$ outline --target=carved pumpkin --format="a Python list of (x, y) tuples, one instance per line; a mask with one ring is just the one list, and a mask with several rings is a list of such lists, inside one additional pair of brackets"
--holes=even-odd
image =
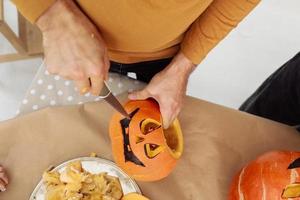
[(126, 111), (130, 114), (131, 119), (125, 118), (118, 113), (113, 116), (110, 123), (110, 135), (114, 159), (117, 164), (125, 171), (136, 180), (145, 181), (153, 181), (161, 179), (167, 176), (171, 172), (182, 153), (183, 149), (183, 139), (181, 129), (177, 118), (168, 130), (163, 130), (161, 117), (158, 104), (153, 100), (141, 100), (139, 101), (129, 101), (125, 106)]
[(121, 200), (150, 200), (142, 195), (135, 193), (130, 193), (128, 194), (124, 196), (123, 196)]
[(300, 152), (276, 151), (264, 154), (253, 161), (243, 168), (235, 177), (232, 183), (229, 194), (229, 200), (281, 200), (285, 199), (292, 200), (300, 200)]

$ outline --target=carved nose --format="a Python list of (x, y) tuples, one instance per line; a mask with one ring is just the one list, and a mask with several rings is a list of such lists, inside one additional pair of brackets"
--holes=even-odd
[(143, 142), (145, 139), (145, 138), (138, 136), (136, 136), (136, 144)]

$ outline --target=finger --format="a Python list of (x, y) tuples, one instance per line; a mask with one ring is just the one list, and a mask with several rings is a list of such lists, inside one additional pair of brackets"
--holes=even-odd
[(70, 74), (65, 71), (63, 71), (57, 75), (67, 80), (76, 80), (72, 78)]
[(8, 178), (5, 172), (0, 172), (0, 178), (3, 182), (4, 180), (4, 182), (7, 186), (8, 182)]
[(4, 179), (3, 180), (7, 185), (8, 183), (8, 178), (4, 170), (3, 166), (0, 165), (0, 179)]
[(179, 113), (173, 113), (173, 114), (170, 118), (169, 122), (169, 126), (167, 127), (166, 128), (166, 129), (170, 127), (172, 125), (178, 114)]
[(149, 98), (150, 96), (149, 92), (145, 89), (144, 90), (138, 91), (133, 92), (129, 93), (128, 98), (131, 100), (141, 100)]
[(79, 80), (75, 81), (76, 86), (80, 92), (80, 94), (84, 94), (88, 92), (90, 89), (90, 83), (89, 79), (85, 79), (83, 80)]
[(161, 111), (162, 119), (163, 123), (163, 127), (164, 129), (168, 129), (172, 120), (172, 114), (171, 112), (167, 110), (162, 108)]
[(47, 66), (47, 70), (50, 74), (54, 75), (58, 74), (58, 69), (54, 66), (49, 66), (48, 68)]
[(56, 74), (57, 73), (57, 69), (58, 68), (54, 67), (54, 65), (49, 62), (47, 57), (45, 55), (44, 61), (44, 65), (47, 70), (50, 74)]
[(104, 83), (102, 78), (98, 77), (92, 77), (90, 78), (91, 84), (91, 93), (94, 95), (99, 95)]
[(162, 99), (158, 99), (159, 106), (162, 118), (163, 124), (164, 129), (168, 129), (173, 122), (177, 116), (180, 110), (180, 106), (179, 108), (178, 104), (173, 103), (173, 105), (170, 101), (170, 99), (165, 99), (165, 101)]
[(0, 192), (2, 192), (6, 191), (6, 189), (4, 181), (1, 179), (0, 180)]
[(104, 80), (106, 80), (107, 82), (109, 74), (108, 73), (110, 66), (110, 62), (107, 56), (106, 56), (104, 60), (106, 68), (105, 69), (106, 74), (104, 76)]
[(4, 168), (1, 164), (0, 166), (0, 173), (3, 172), (4, 172)]

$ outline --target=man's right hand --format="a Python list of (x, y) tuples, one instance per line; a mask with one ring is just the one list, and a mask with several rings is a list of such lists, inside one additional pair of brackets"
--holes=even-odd
[(109, 67), (109, 62), (106, 45), (99, 32), (92, 22), (87, 18), (73, 1), (74, 0), (57, 0), (37, 21), (37, 26), (42, 30), (45, 59), (45, 63), (49, 72), (53, 74), (57, 74), (67, 79), (70, 79), (75, 81), (77, 87), (82, 94), (90, 91), (93, 95), (98, 95), (102, 88), (103, 84), (103, 80), (107, 79)]

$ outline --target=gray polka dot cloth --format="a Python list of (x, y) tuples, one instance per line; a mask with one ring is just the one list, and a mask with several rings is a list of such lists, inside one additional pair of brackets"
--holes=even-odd
[[(63, 105), (82, 104), (86, 102), (95, 101), (99, 101), (103, 99), (98, 96), (94, 96), (87, 92), (85, 95), (80, 95), (77, 88), (74, 85), (72, 81), (63, 79), (63, 78), (57, 75), (52, 75), (48, 72), (43, 64), (42, 64), (35, 77), (30, 87), (20, 105), (16, 115), (28, 113), (34, 111), (50, 106)], [(141, 89), (146, 85), (139, 81), (133, 79), (135, 74), (130, 73), (131, 78), (114, 73), (109, 73), (109, 79), (107, 83), (114, 95), (117, 95), (128, 91), (128, 92)]]

